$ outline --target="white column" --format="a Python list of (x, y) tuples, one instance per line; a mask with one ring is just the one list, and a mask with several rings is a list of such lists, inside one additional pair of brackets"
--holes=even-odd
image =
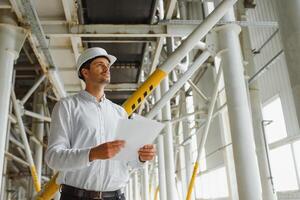
[[(185, 163), (186, 181), (186, 182), (187, 187), (192, 176), (192, 167), (193, 169), (192, 161), (193, 163), (192, 156), (192, 138), (190, 138), (190, 142), (187, 142), (184, 146)], [(189, 125), (187, 121), (188, 118), (182, 122), (183, 134), (183, 140), (185, 140), (190, 137)], [(183, 109), (182, 112), (183, 114), (187, 114), (187, 103), (185, 93), (182, 98)], [(191, 195), (191, 200), (195, 199), (195, 194), (194, 191)]]
[[(167, 192), (167, 199), (177, 200), (176, 190), (175, 175), (174, 157), (173, 136), (172, 125), (171, 123), (167, 123), (164, 130), (164, 144), (165, 152), (164, 150), (166, 173), (166, 180), (167, 186), (166, 184)], [(162, 119), (168, 121), (172, 120), (171, 119), (171, 109), (170, 104), (168, 101), (162, 111)], [(162, 95), (168, 91), (169, 89), (169, 78), (167, 77), (162, 81), (161, 88), (161, 93)]]
[(225, 25), (217, 28), (219, 40), (219, 46), (221, 50), (225, 50), (222, 54), (222, 63), (228, 109), (233, 151), (234, 157), (238, 191), (240, 200), (262, 200), (261, 191), (261, 187), (254, 142), (252, 125), (244, 76), (242, 57), (239, 39), (240, 26), (236, 25)]
[[(164, 147), (164, 139), (163, 135), (160, 134), (157, 139), (157, 143), (158, 159), (159, 178), (159, 192), (160, 200), (167, 200), (166, 185), (166, 177), (165, 170), (166, 172), (165, 166)], [(160, 86), (158, 86), (155, 91), (155, 100), (156, 102), (160, 100), (161, 94)], [(156, 119), (160, 121), (162, 118), (161, 112), (160, 110), (156, 118)]]
[(12, 76), (14, 60), (17, 59), (19, 53), (24, 42), (26, 36), (25, 32), (22, 28), (18, 27), (12, 17), (10, 17), (10, 13), (1, 10), (0, 19), (0, 67), (1, 71), (0, 76), (0, 92), (1, 96), (0, 101), (0, 176), (0, 187), (1, 189), (3, 169), (4, 155), (7, 127), (8, 118), (9, 104), (11, 90)]
[(149, 172), (148, 168), (149, 164), (148, 162), (144, 164), (142, 174), (142, 199), (145, 200), (149, 200), (149, 195), (150, 197), (149, 192)]
[[(35, 145), (34, 150), (35, 153), (34, 157), (34, 161), (36, 166), (37, 174), (39, 182), (41, 182), (42, 167), (43, 159), (43, 146), (39, 144), (33, 144)], [(44, 121), (39, 119), (33, 119), (35, 123), (34, 123), (33, 127), (34, 125), (33, 131), (36, 136), (38, 140), (43, 141), (44, 131)], [(38, 91), (35, 95), (36, 95), (35, 104), (34, 106), (36, 107), (35, 110), (38, 113), (42, 115), (44, 115), (43, 102), (43, 93), (42, 91)]]
[[(255, 81), (249, 85), (249, 91), (251, 107), (252, 120), (254, 135), (256, 149), (256, 153), (258, 161), (259, 170), (261, 183), (262, 187), (262, 195), (264, 200), (273, 200), (277, 199), (276, 193), (273, 189), (272, 183), (270, 175), (268, 159), (267, 158), (268, 146), (265, 145), (263, 132), (262, 121), (263, 120), (260, 93), (258, 83)], [(255, 68), (254, 59), (251, 46), (250, 35), (248, 27), (242, 27), (242, 46), (244, 58), (247, 63), (245, 67), (248, 75), (253, 75), (255, 72)], [(243, 7), (241, 7), (241, 13), (244, 13), (240, 16), (242, 21), (247, 21), (245, 12)]]
[(128, 195), (128, 200), (133, 200), (134, 199), (133, 196), (133, 180), (132, 176), (129, 180), (129, 188), (128, 189), (129, 191), (127, 197)]
[(136, 172), (138, 171), (134, 172), (133, 183), (133, 192), (134, 200), (139, 200), (140, 198), (140, 190), (139, 183), (138, 172)]

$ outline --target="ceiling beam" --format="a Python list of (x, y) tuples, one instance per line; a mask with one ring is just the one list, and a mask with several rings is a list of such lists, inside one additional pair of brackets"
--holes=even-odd
[(85, 24), (81, 24), (69, 25), (57, 24), (55, 25), (43, 25), (43, 29), (46, 35), (50, 37), (69, 37), (73, 36), (82, 37), (146, 37), (144, 38), (151, 37), (184, 37), (190, 34), (197, 26), (197, 24), (165, 24), (149, 25), (145, 24), (139, 25), (120, 25), (98, 24), (89, 25)]

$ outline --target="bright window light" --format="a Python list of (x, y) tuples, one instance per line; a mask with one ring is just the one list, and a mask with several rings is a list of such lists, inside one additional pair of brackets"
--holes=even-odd
[(217, 169), (201, 176), (197, 177), (196, 182), (197, 187), (195, 193), (196, 191), (196, 198), (211, 199), (226, 197), (228, 197), (229, 193), (228, 192), (228, 187), (226, 174), (225, 167), (224, 167)]
[(293, 144), (295, 156), (296, 161), (297, 165), (298, 176), (299, 174), (300, 176), (300, 141), (298, 141)]
[(266, 124), (265, 122), (264, 125), (266, 136), (268, 143), (271, 143), (279, 140), (286, 137), (287, 136), (286, 127), (283, 114), (281, 102), (279, 97), (276, 97), (276, 98), (267, 104), (263, 107), (263, 117), (264, 121), (270, 121), (270, 123)]
[(295, 168), (291, 150), (291, 146), (292, 145), (288, 144), (275, 149), (270, 151), (270, 156), (271, 168), (276, 191), (284, 191), (297, 190), (298, 188)]
[(211, 13), (214, 9), (214, 2), (207, 2), (207, 4), (208, 12)]

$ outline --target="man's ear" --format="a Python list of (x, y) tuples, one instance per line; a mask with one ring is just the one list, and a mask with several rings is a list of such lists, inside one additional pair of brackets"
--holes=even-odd
[(81, 73), (84, 78), (87, 76), (88, 72), (88, 70), (84, 68), (82, 70), (81, 68)]

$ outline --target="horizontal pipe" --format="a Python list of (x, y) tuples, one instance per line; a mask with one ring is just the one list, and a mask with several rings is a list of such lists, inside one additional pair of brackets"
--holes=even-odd
[(30, 111), (26, 110), (24, 111), (24, 115), (28, 116), (41, 120), (49, 122), (51, 122), (51, 118), (50, 117), (46, 117), (46, 116)]
[(11, 159), (21, 164), (29, 167), (30, 166), (29, 163), (18, 157), (8, 152), (5, 152), (5, 156), (9, 159)]

